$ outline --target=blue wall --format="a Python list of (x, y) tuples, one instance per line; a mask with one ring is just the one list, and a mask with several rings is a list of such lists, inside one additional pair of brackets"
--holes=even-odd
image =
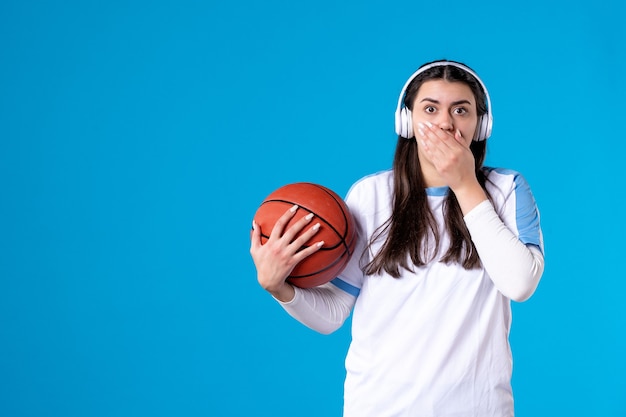
[(541, 210), (548, 264), (538, 291), (529, 302), (514, 305), (513, 334), (515, 403), (519, 416), (626, 416), (626, 359), (623, 254), (624, 121), (626, 12), (623, 2), (488, 2), (278, 1), (71, 1), (55, 2), (6, 0), (0, 7), (0, 416), (22, 416), (340, 416), (342, 399), (343, 362), (350, 336), (347, 326), (331, 336), (318, 335), (295, 322), (257, 285), (249, 248), (250, 220), (263, 197), (282, 184), (298, 181), (320, 182), (343, 195), (359, 177), (389, 167), (395, 144), (393, 116), (398, 93), (406, 78), (423, 62), (443, 58), (464, 61), (480, 73), (493, 100), (494, 128), (487, 163), (521, 171), (531, 185)]

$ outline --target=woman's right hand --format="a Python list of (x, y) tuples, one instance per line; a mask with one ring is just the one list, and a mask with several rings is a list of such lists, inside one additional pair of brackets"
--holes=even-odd
[(297, 235), (313, 220), (313, 212), (304, 217), (285, 230), (286, 226), (296, 213), (299, 206), (295, 205), (282, 215), (275, 224), (269, 237), (265, 244), (261, 244), (261, 233), (260, 226), (253, 221), (253, 231), (251, 237), (251, 246), (250, 251), (257, 270), (257, 278), (260, 285), (277, 299), (284, 302), (291, 301), (295, 294), (295, 289), (285, 281), (296, 265), (305, 258), (316, 252), (323, 246), (324, 242), (320, 241), (301, 250), (304, 244), (308, 241), (318, 232), (320, 226), (318, 222), (299, 236)]

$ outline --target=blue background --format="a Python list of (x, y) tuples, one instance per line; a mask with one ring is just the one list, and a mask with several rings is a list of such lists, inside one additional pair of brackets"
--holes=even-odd
[(626, 11), (623, 2), (557, 1), (495, 2), (279, 1), (4, 1), (0, 6), (0, 416), (340, 416), (342, 403), (343, 361), (350, 338), (349, 325), (329, 336), (319, 335), (294, 321), (258, 286), (249, 250), (250, 222), (260, 201), (278, 186), (297, 181), (319, 182), (344, 195), (357, 178), (390, 167), (395, 143), (393, 116), (398, 94), (407, 77), (423, 62), (443, 58), (465, 61), (482, 76), (493, 101), (494, 131), (489, 143), (488, 164), (519, 170), (530, 183), (541, 210), (548, 267), (533, 299), (513, 306), (514, 389), (518, 416), (626, 416), (626, 337), (623, 196)]

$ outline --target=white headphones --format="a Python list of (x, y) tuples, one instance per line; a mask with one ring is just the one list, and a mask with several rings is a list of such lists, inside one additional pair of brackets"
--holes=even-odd
[(423, 66), (416, 71), (406, 82), (402, 90), (399, 98), (395, 115), (395, 129), (397, 134), (405, 138), (410, 139), (414, 137), (412, 122), (412, 115), (411, 110), (404, 106), (403, 102), (405, 97), (407, 87), (415, 77), (427, 70), (434, 67), (441, 66), (453, 66), (462, 69), (474, 77), (480, 84), (485, 94), (487, 103), (487, 113), (481, 116), (478, 122), (478, 126), (475, 141), (481, 141), (486, 139), (491, 135), (493, 119), (492, 118), (490, 97), (485, 85), (475, 72), (465, 65), (452, 61), (437, 61)]

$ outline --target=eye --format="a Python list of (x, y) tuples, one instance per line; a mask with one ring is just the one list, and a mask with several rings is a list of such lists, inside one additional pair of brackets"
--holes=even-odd
[(455, 108), (453, 112), (457, 115), (464, 115), (468, 112), (466, 108), (462, 107), (457, 107), (459, 108)]
[(424, 111), (427, 113), (432, 113), (436, 112), (436, 108), (433, 106), (427, 105), (429, 106), (425, 106)]

